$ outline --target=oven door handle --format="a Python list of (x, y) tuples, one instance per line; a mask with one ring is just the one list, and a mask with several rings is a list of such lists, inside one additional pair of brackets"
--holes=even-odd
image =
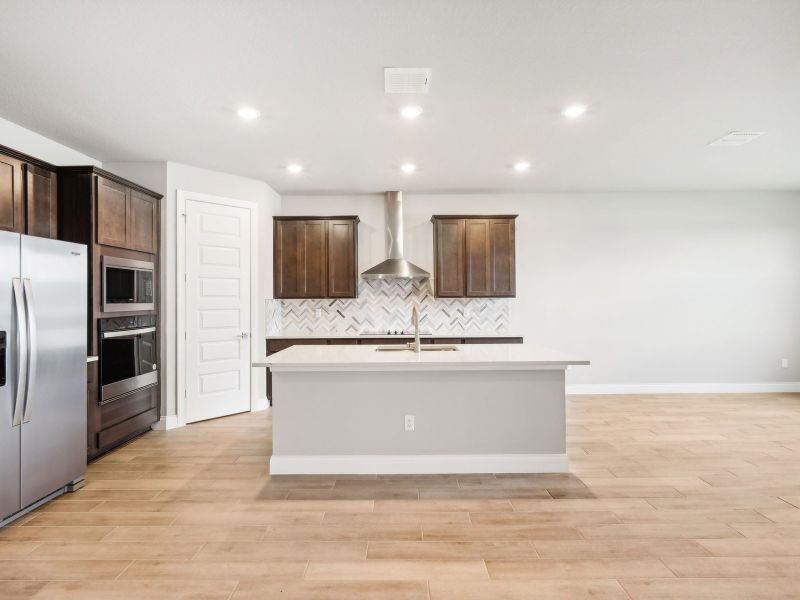
[(145, 328), (135, 329), (103, 332), (102, 336), (104, 340), (105, 339), (112, 338), (125, 337), (149, 333), (156, 331), (156, 327), (147, 327)]

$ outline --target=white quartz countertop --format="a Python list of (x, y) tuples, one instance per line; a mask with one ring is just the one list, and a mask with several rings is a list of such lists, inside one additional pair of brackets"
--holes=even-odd
[(268, 367), (273, 371), (363, 371), (430, 370), (434, 371), (457, 370), (543, 370), (564, 369), (571, 365), (588, 365), (589, 361), (580, 357), (526, 343), (522, 344), (500, 344), (458, 345), (456, 351), (423, 351), (419, 353), (408, 351), (377, 351), (376, 346), (368, 345), (334, 346), (322, 345), (304, 345), (294, 346), (254, 362), (253, 367)]
[[(379, 333), (341, 333), (319, 334), (305, 334), (301, 333), (293, 335), (267, 335), (266, 339), (270, 340), (317, 339), (369, 339), (371, 338), (414, 339), (414, 333), (395, 334)], [(520, 334), (515, 332), (498, 334), (496, 333), (470, 333), (466, 332), (452, 333), (432, 333), (427, 332), (419, 334), (424, 338), (511, 338), (524, 337)]]

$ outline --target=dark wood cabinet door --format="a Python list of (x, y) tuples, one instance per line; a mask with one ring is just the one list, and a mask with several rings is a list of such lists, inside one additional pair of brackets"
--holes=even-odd
[(511, 219), (491, 219), (489, 223), (489, 270), (490, 276), (489, 295), (496, 297), (514, 297), (516, 292), (515, 283), (515, 221)]
[(465, 227), (465, 295), (473, 297), (484, 297), (490, 295), (491, 276), (490, 269), (490, 221), (486, 219), (466, 219)]
[(0, 156), (0, 230), (23, 233), (24, 231), (23, 187), (22, 166), (20, 161), (4, 156)]
[(276, 298), (321, 298), (326, 296), (327, 277), (326, 236), (326, 220), (276, 220), (274, 231), (274, 292)]
[(356, 296), (357, 245), (356, 230), (356, 222), (348, 220), (330, 220), (328, 224), (328, 259), (327, 269), (328, 273), (327, 296), (336, 298), (351, 298)]
[(29, 235), (56, 239), (57, 235), (57, 184), (56, 173), (34, 165), (25, 164), (25, 178), (26, 232)]
[(273, 243), (274, 297), (279, 298), (286, 298), (299, 297), (301, 290), (301, 275), (297, 267), (300, 261), (301, 241), (301, 223), (297, 221), (281, 221), (274, 221)]
[(461, 297), (465, 296), (464, 273), (464, 253), (465, 219), (437, 219), (434, 226), (435, 280), (435, 294), (440, 297)]
[(299, 272), (303, 274), (302, 281), (302, 297), (311, 298), (322, 298), (326, 296), (327, 264), (326, 238), (327, 232), (326, 222), (322, 220), (314, 220), (312, 221), (303, 221), (301, 229), (302, 233), (301, 240), (302, 244), (300, 254), (302, 259), (298, 266)]
[(131, 190), (129, 199), (130, 205), (130, 232), (129, 249), (155, 254), (158, 250), (158, 224), (159, 220), (157, 200), (136, 190)]
[(97, 240), (99, 244), (126, 248), (130, 237), (129, 232), (130, 227), (128, 205), (129, 190), (125, 186), (98, 176), (96, 182), (97, 214)]

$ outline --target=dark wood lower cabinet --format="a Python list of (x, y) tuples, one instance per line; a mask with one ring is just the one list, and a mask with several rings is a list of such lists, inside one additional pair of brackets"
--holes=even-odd
[[(266, 339), (267, 356), (296, 345), (373, 345), (404, 344), (411, 340), (406, 337), (354, 337), (350, 338), (294, 338)], [(427, 337), (421, 338), (421, 344), (510, 344), (523, 343), (523, 337)], [(266, 378), (267, 396), (272, 406), (272, 381), (271, 370), (266, 368)]]
[[(97, 409), (88, 413), (97, 421), (90, 447), (89, 458), (104, 453), (110, 449), (123, 443), (149, 429), (152, 424), (158, 420), (158, 385), (147, 388), (137, 390), (106, 403), (97, 404)], [(88, 430), (93, 431), (91, 425)]]

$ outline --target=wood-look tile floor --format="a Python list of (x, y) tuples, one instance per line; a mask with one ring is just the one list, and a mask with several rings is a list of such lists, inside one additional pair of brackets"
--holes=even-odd
[(270, 412), (238, 415), (167, 432), (152, 432), (90, 465), (85, 489), (58, 499), (0, 531), (0, 599), (174, 599), (235, 600), (280, 598), (286, 600), (350, 599), (401, 600), (742, 599), (800, 599), (800, 394), (611, 397), (574, 397), (569, 400), (569, 449), (572, 471), (569, 475), (517, 475), (309, 477), (269, 477), (267, 462), (271, 445)]

